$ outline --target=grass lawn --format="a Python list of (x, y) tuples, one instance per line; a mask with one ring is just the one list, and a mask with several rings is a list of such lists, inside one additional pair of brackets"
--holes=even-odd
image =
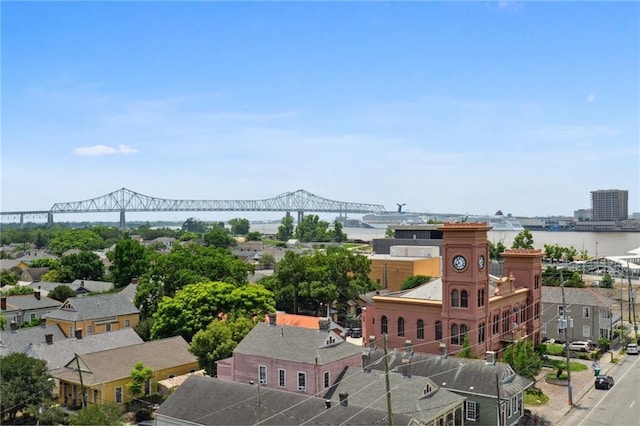
[(549, 401), (549, 397), (543, 393), (540, 389), (534, 388), (530, 388), (525, 391), (524, 398), (524, 404), (529, 405), (536, 406), (545, 404)]

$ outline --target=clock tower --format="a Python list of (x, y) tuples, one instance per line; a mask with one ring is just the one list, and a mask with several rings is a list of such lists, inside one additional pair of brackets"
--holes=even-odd
[(443, 336), (448, 347), (448, 351), (454, 353), (462, 349), (465, 336), (468, 336), (470, 345), (475, 353), (484, 353), (488, 335), (489, 316), (488, 311), (489, 287), (489, 275), (488, 270), (489, 256), (488, 231), (492, 228), (484, 223), (477, 223), (446, 223), (439, 229), (443, 232), (442, 271), (442, 320)]

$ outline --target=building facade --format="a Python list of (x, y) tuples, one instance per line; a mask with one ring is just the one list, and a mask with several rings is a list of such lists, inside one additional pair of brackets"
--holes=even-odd
[(611, 189), (609, 190), (601, 190), (591, 191), (592, 220), (597, 221), (611, 221), (628, 220), (628, 190), (621, 190)]
[(462, 351), (466, 338), (473, 353), (481, 357), (488, 351), (501, 352), (503, 348), (520, 338), (528, 337), (536, 344), (540, 344), (542, 250), (511, 249), (503, 252), (505, 276), (499, 278), (488, 275), (489, 247), (487, 233), (491, 228), (483, 223), (447, 223), (439, 228), (443, 234), (442, 259), (442, 276), (438, 279), (413, 289), (373, 297), (373, 302), (363, 309), (363, 337), (373, 336), (378, 340), (386, 334), (390, 348), (402, 347), (406, 339), (411, 339), (417, 352), (437, 354), (445, 349), (448, 354)]

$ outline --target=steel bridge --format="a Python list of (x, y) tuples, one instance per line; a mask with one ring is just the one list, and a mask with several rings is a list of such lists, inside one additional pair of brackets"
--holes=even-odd
[(54, 204), (49, 210), (37, 211), (17, 211), (0, 213), (0, 222), (19, 220), (22, 227), (25, 219), (46, 219), (49, 225), (53, 224), (53, 214), (80, 213), (95, 213), (120, 212), (120, 228), (126, 228), (125, 216), (126, 212), (166, 212), (227, 211), (286, 212), (287, 216), (293, 211), (297, 212), (299, 223), (307, 212), (349, 214), (352, 213), (372, 213), (385, 211), (384, 205), (346, 202), (332, 200), (321, 197), (302, 189), (292, 192), (287, 192), (269, 199), (257, 200), (175, 200), (152, 197), (135, 192), (124, 187), (108, 194), (87, 200)]

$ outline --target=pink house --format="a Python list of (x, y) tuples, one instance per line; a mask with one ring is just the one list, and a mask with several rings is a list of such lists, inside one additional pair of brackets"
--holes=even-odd
[(361, 362), (362, 347), (348, 342), (337, 333), (330, 329), (330, 320), (322, 318), (318, 320), (318, 327), (314, 329), (276, 324), (276, 316), (271, 314), (269, 323), (258, 323), (233, 351), (233, 356), (217, 362), (217, 377), (223, 380), (260, 385), (266, 387), (310, 395), (319, 395), (325, 393), (347, 366), (358, 366)]
[(441, 352), (456, 353), (463, 349), (464, 340), (467, 335), (472, 352), (481, 357), (488, 351), (501, 352), (503, 348), (522, 337), (530, 338), (534, 344), (540, 344), (542, 250), (511, 249), (503, 252), (505, 277), (493, 277), (488, 274), (489, 250), (487, 233), (491, 228), (484, 223), (446, 223), (439, 229), (443, 232), (442, 261), (442, 277), (413, 289), (373, 297), (373, 302), (363, 309), (362, 319), (365, 341), (372, 336), (378, 339), (387, 334), (389, 348), (403, 348), (406, 340), (413, 340), (415, 351), (436, 354)]

